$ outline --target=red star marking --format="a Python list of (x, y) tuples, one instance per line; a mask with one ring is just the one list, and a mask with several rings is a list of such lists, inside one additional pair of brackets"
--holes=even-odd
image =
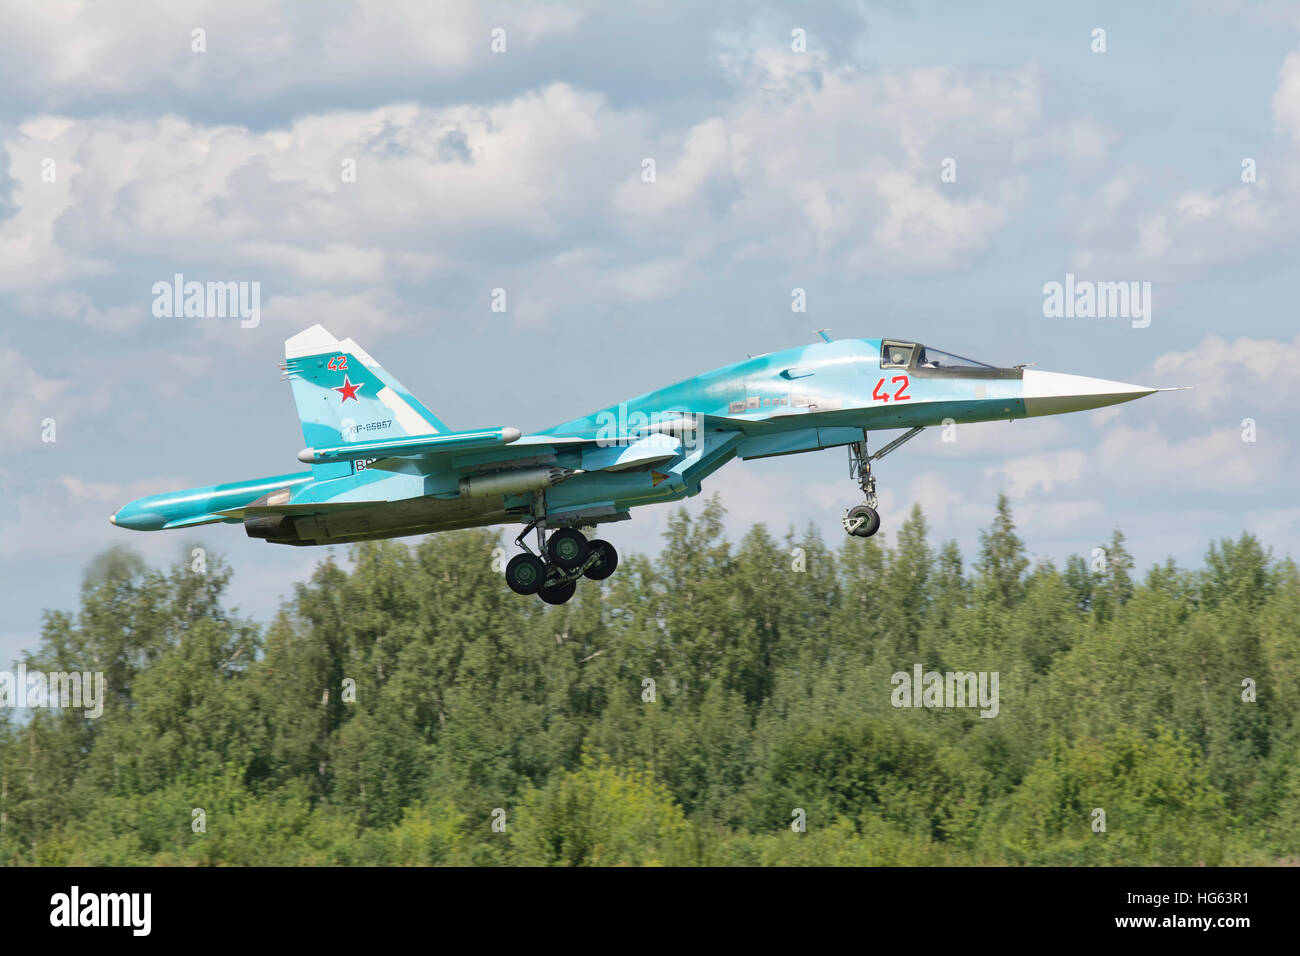
[(340, 392), (342, 396), (340, 405), (344, 403), (350, 398), (360, 403), (356, 393), (359, 387), (365, 384), (364, 382), (355, 384), (351, 383), (349, 377), (345, 374), (344, 386), (333, 389), (334, 390)]

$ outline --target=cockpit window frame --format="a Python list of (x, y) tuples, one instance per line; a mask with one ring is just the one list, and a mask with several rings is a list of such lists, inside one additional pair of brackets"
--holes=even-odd
[[(953, 370), (971, 370), (976, 371), (993, 369), (995, 366), (932, 347), (918, 344), (917, 350), (913, 353), (917, 368), (923, 368)], [(957, 364), (947, 364), (931, 365), (922, 361), (928, 351), (949, 359), (957, 360)]]
[[(890, 368), (910, 368), (920, 347), (919, 343), (886, 339), (882, 341), (879, 364), (881, 369)], [(899, 348), (907, 350), (907, 356), (905, 361), (901, 362), (890, 361), (890, 348)]]
[[(1022, 379), (1023, 368), (1006, 368), (980, 363), (974, 366), (953, 366), (927, 367), (919, 364), (921, 354), (927, 347), (922, 343), (900, 339), (882, 339), (879, 360), (879, 369), (905, 369), (909, 376), (919, 379), (966, 379), (985, 380)], [(903, 364), (888, 362), (890, 346), (910, 349), (907, 362)], [(975, 361), (936, 349), (934, 351), (966, 361)]]

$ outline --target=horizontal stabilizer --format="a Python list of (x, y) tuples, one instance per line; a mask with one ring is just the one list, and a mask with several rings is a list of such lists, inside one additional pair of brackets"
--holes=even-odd
[(599, 439), (576, 436), (559, 436), (542, 433), (526, 435), (513, 444), (523, 447), (539, 446), (554, 447), (590, 446), (600, 445)]
[(315, 464), (373, 458), (402, 458), (419, 457), (434, 453), (453, 452), (502, 446), (517, 441), (520, 436), (519, 430), (512, 427), (496, 428), (356, 442), (324, 448), (306, 448), (298, 453), (298, 459), (304, 463)]

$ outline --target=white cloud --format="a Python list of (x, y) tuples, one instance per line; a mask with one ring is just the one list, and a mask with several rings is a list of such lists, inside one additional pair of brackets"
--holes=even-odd
[[(1022, 204), (1023, 185), (1014, 172), (962, 180), (963, 167), (992, 169), (1039, 116), (1038, 80), (1029, 72), (968, 73), (944, 68), (870, 72), (826, 65), (817, 58), (758, 50), (730, 67), (747, 82), (735, 103), (721, 114), (695, 124), (675, 145), (676, 131), (661, 136), (649, 154), (656, 159), (657, 181), (649, 184), (630, 176), (617, 191), (617, 205), (637, 229), (653, 229), (665, 242), (691, 241), (708, 252), (726, 246), (739, 247), (739, 259), (774, 259), (820, 270), (837, 266), (868, 276), (926, 274), (968, 265), (989, 243)], [(941, 163), (948, 158), (957, 160), (957, 183), (940, 182)]]
[[(1228, 181), (1185, 188), (1166, 196), (1166, 177), (1149, 170), (1143, 178), (1144, 193), (1125, 188), (1119, 204), (1098, 200), (1066, 201), (1082, 244), (1072, 255), (1072, 261), (1101, 271), (1140, 270), (1144, 280), (1199, 276), (1205, 268), (1240, 262), (1272, 252), (1280, 244), (1294, 244), (1300, 237), (1300, 177), (1293, 160), (1295, 145), (1300, 142), (1300, 52), (1291, 52), (1283, 61), (1272, 97), (1272, 109), (1277, 140), (1242, 156), (1254, 162), (1255, 181), (1242, 182), (1239, 168), (1231, 168)], [(1153, 201), (1145, 199), (1145, 193), (1158, 197)]]
[(286, 337), (319, 322), (341, 338), (353, 337), (365, 348), (366, 343), (411, 326), (420, 316), (412, 313), (411, 306), (388, 289), (381, 288), (356, 293), (309, 292), (298, 295), (274, 295), (263, 301), (261, 326), (269, 334), (247, 335), (234, 322), (204, 321), (201, 327), (211, 336), (217, 336), (242, 348), (264, 354), (268, 338)]
[(6, 370), (0, 381), (0, 406), (5, 410), (0, 419), (0, 438), (8, 448), (42, 445), (43, 419), (55, 418), (55, 439), (65, 403), (63, 396), (67, 393), (69, 383), (65, 380), (48, 378), (37, 372), (29, 360), (14, 350), (0, 347), (0, 366)]
[[(339, 98), (367, 86), (398, 85), (417, 75), (444, 81), (495, 65), (490, 48), (492, 28), (506, 28), (509, 55), (525, 54), (547, 41), (572, 33), (582, 21), (582, 11), (567, 4), (537, 2), (497, 9), (473, 0), (363, 0), (306, 6), (291, 2), (232, 3), (227, 0), (145, 0), (126, 11), (89, 0), (47, 0), (39, 4), (9, 4), (0, 38), (0, 81), (10, 96), (39, 104), (38, 108), (60, 110), (77, 103), (221, 90), (223, 100), (235, 103), (322, 91)], [(207, 53), (192, 52), (192, 30), (205, 30)]]
[(88, 481), (78, 476), (64, 474), (55, 479), (55, 483), (64, 489), (71, 500), (78, 502), (89, 502), (112, 505), (111, 511), (115, 511), (122, 505), (137, 498), (180, 488), (183, 480), (174, 478), (145, 478), (126, 483)]
[(1188, 402), (1201, 412), (1213, 411), (1216, 416), (1245, 416), (1255, 409), (1286, 409), (1290, 414), (1300, 403), (1300, 334), (1290, 342), (1242, 337), (1230, 341), (1211, 333), (1190, 351), (1168, 353), (1157, 358), (1152, 365), (1152, 379), (1165, 385), (1193, 385), (1195, 390), (1175, 397), (1185, 407)]
[(1094, 466), (1111, 476), (1111, 481), (1127, 485), (1144, 494), (1159, 491), (1169, 494), (1225, 488), (1259, 490), (1282, 481), (1289, 444), (1273, 435), (1270, 441), (1243, 442), (1240, 427), (1228, 426), (1178, 439), (1165, 436), (1153, 424), (1139, 428), (1118, 426), (1108, 429), (1103, 435)]
[(1121, 138), (1116, 129), (1091, 115), (1083, 115), (1044, 123), (1034, 132), (1016, 142), (1013, 148), (1013, 159), (1020, 164), (1038, 163), (1046, 160), (1063, 165), (1073, 177), (1085, 177), (1093, 175), (1105, 168), (1110, 158), (1110, 147)]
[[(891, 483), (884, 484), (879, 488), (882, 516), (890, 517), (890, 524), (897, 527), (916, 503), (920, 505), (931, 528), (942, 529), (942, 537), (950, 537), (953, 526), (973, 527), (986, 516), (988, 501), (973, 502), (959, 484), (955, 483), (956, 476), (960, 475), (960, 465), (953, 471), (924, 471), (903, 486), (897, 487)], [(845, 500), (846, 505), (853, 502)]]
[[(520, 292), (516, 322), (534, 325), (577, 303), (635, 304), (662, 300), (738, 261), (774, 261), (819, 273), (833, 268), (869, 275), (932, 273), (965, 266), (983, 251), (1023, 201), (1018, 173), (940, 183), (940, 162), (951, 153), (975, 167), (1005, 153), (1037, 117), (1038, 95), (1035, 75), (928, 69), (873, 72), (829, 66), (782, 73), (761, 50), (753, 55), (780, 98), (745, 88), (715, 115), (690, 126), (653, 131), (648, 115), (612, 106), (603, 95), (556, 82), (488, 105), (426, 106), (400, 102), (370, 110), (307, 114), (270, 131), (204, 123), (174, 115), (152, 118), (43, 116), (25, 122), (7, 137), (15, 214), (0, 222), (0, 291), (65, 296), (60, 313), (114, 332), (147, 319), (153, 281), (169, 280), (176, 270), (197, 281), (261, 281), (266, 296), (426, 281), (442, 275), (477, 276), (488, 258), (500, 273), (488, 282)], [(159, 274), (142, 276), (126, 301), (89, 300), (68, 284), (118, 271), (129, 261), (156, 264)], [(597, 249), (591, 271), (565, 274), (566, 255)], [(657, 182), (641, 182), (640, 161), (647, 152), (659, 159)], [(56, 182), (40, 179), (45, 158), (56, 162)], [(343, 180), (343, 164), (355, 161), (355, 182)]]
[(1300, 52), (1292, 52), (1286, 56), (1279, 74), (1278, 83), (1273, 95), (1271, 103), (1275, 125), (1279, 131), (1288, 136), (1294, 141), (1300, 143)]
[(1024, 498), (1035, 492), (1047, 493), (1058, 485), (1067, 486), (1075, 484), (1082, 479), (1088, 459), (1084, 452), (1076, 449), (1067, 449), (1057, 451), (1034, 454), (1011, 459), (984, 469), (983, 474), (986, 479), (995, 479), (1011, 499)]
[(1039, 537), (1063, 532), (1078, 533), (1081, 528), (1101, 529), (1105, 524), (1090, 519), (1109, 513), (1107, 508), (1098, 500), (1053, 500), (1029, 502), (1017, 508), (1014, 518), (1022, 534), (1031, 534)]

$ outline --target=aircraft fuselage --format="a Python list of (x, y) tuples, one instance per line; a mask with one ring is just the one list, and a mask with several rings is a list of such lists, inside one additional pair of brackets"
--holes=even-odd
[[(284, 544), (326, 544), (524, 521), (550, 528), (583, 526), (624, 519), (631, 508), (695, 495), (707, 477), (734, 458), (749, 459), (847, 446), (865, 453), (867, 432), (992, 421), (1096, 408), (1148, 395), (1156, 389), (1031, 369), (991, 367), (899, 339), (851, 339), (820, 342), (745, 359), (528, 435), (509, 427), (450, 434), (435, 427), (398, 429), (357, 445), (357, 425), (329, 427), (304, 421), (304, 433), (325, 443), (298, 453), (303, 460), (316, 462), (310, 471), (151, 496), (129, 503), (111, 518), (116, 525), (145, 531), (215, 522), (243, 523), (249, 535)], [(339, 392), (342, 412), (379, 367), (350, 341), (338, 344), (341, 385), (320, 386), (321, 400), (332, 406)], [(364, 430), (392, 429), (391, 418), (363, 425)], [(332, 337), (317, 348), (320, 358), (331, 353)], [(316, 360), (313, 376), (331, 374)], [(870, 504), (875, 493), (864, 484)]]

